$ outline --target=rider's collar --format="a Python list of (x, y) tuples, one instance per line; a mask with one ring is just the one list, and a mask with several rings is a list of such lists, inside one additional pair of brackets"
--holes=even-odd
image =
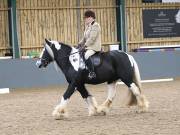
[(95, 20), (93, 21), (87, 25), (88, 27), (94, 24), (95, 22)]
[(93, 25), (95, 23), (95, 19), (92, 23), (91, 21), (91, 25)]

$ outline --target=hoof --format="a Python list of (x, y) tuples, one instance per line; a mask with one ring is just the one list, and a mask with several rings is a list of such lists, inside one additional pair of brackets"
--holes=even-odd
[(141, 96), (138, 100), (138, 105), (141, 113), (142, 112), (147, 112), (149, 107), (149, 103), (145, 96)]
[(99, 106), (97, 109), (97, 113), (102, 115), (106, 115), (109, 111), (109, 108), (103, 105)]
[(91, 108), (90, 110), (89, 108), (89, 112), (88, 116), (96, 116), (97, 114), (97, 109), (95, 108)]
[(90, 112), (89, 112), (88, 116), (96, 116), (97, 114), (98, 113)]
[(68, 114), (66, 110), (65, 112), (65, 109), (63, 109), (59, 107), (60, 108), (54, 108), (56, 109), (52, 112), (52, 116), (53, 116), (55, 120), (60, 120), (66, 118), (68, 118)]
[(148, 107), (148, 105), (150, 104), (142, 106), (139, 107), (139, 110), (142, 114), (144, 112), (148, 112), (149, 105)]

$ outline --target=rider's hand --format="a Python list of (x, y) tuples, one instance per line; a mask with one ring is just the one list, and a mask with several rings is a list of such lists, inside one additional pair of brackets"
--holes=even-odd
[(85, 50), (85, 46), (82, 46), (81, 44), (80, 48), (78, 48), (80, 52), (84, 52)]
[(77, 49), (81, 48), (82, 46), (82, 44), (78, 44)]

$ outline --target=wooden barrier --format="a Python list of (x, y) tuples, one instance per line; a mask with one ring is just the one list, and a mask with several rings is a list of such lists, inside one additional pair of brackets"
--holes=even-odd
[(116, 19), (116, 5), (115, 0), (57, 0), (50, 0), (52, 1), (44, 0), (17, 0), (17, 6), (18, 24), (19, 42), (21, 47), (21, 51), (22, 55), (27, 55), (31, 51), (35, 51), (39, 52), (43, 46), (44, 38), (49, 38), (70, 44), (74, 45), (78, 43), (81, 38), (83, 34), (84, 29), (84, 25), (83, 14), (86, 9), (93, 9), (96, 13), (97, 20), (100, 24), (102, 28), (102, 40), (103, 44), (110, 44), (108, 43), (114, 44), (118, 42), (117, 40)]
[[(77, 44), (80, 39), (82, 38), (84, 29), (84, 25), (83, 14), (85, 10), (89, 9), (93, 9), (96, 13), (97, 20), (100, 24), (102, 28), (102, 42), (104, 46), (104, 50), (108, 50), (108, 45), (115, 44), (119, 44), (120, 41), (117, 41), (117, 37), (116, 10), (116, 0), (16, 0), (17, 14), (18, 41), (21, 49), (21, 54), (24, 56), (31, 52), (40, 52), (43, 46), (44, 38), (49, 38), (67, 43), (73, 45)], [(180, 44), (180, 37), (164, 38), (143, 38), (143, 30), (142, 9), (180, 9), (180, 4), (164, 3), (142, 3), (142, 0), (125, 0), (126, 12), (126, 21), (127, 35), (128, 51), (131, 51), (142, 46), (152, 46), (156, 45), (160, 46), (169, 45), (176, 45)], [(9, 41), (8, 11), (8, 7), (7, 0), (0, 0), (0, 27), (1, 25), (0, 34), (0, 56), (4, 56), (11, 49)]]
[(7, 0), (0, 0), (0, 56), (4, 56), (6, 54), (4, 53), (9, 53), (10, 48), (9, 41), (9, 37), (8, 22), (8, 9)]

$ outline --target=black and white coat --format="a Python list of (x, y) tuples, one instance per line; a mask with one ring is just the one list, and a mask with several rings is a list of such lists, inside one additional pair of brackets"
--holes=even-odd
[[(55, 108), (52, 114), (56, 119), (60, 119), (67, 116), (67, 105), (70, 98), (75, 90), (79, 91), (81, 95), (87, 103), (89, 111), (89, 116), (97, 114), (102, 113), (106, 114), (108, 112), (116, 93), (116, 83), (118, 79), (125, 83), (128, 87), (131, 94), (131, 99), (129, 103), (131, 105), (137, 103), (143, 111), (147, 110), (148, 106), (148, 102), (141, 92), (141, 87), (139, 70), (136, 62), (132, 56), (125, 53), (121, 51), (112, 51), (103, 53), (102, 58), (103, 60), (101, 66), (96, 67), (95, 70), (97, 77), (91, 80), (88, 77), (88, 71), (82, 61), (79, 54), (77, 49), (68, 45), (63, 44), (56, 41), (50, 41), (46, 39), (45, 47), (41, 53), (40, 58), (37, 62), (38, 68), (45, 67), (51, 62), (55, 62), (56, 67), (60, 68), (64, 74), (68, 83), (69, 83), (68, 87), (63, 95), (59, 104)], [(108, 97), (102, 105), (98, 106), (98, 105), (94, 97), (90, 93), (85, 86), (85, 84), (98, 84), (107, 82), (108, 88)]]

